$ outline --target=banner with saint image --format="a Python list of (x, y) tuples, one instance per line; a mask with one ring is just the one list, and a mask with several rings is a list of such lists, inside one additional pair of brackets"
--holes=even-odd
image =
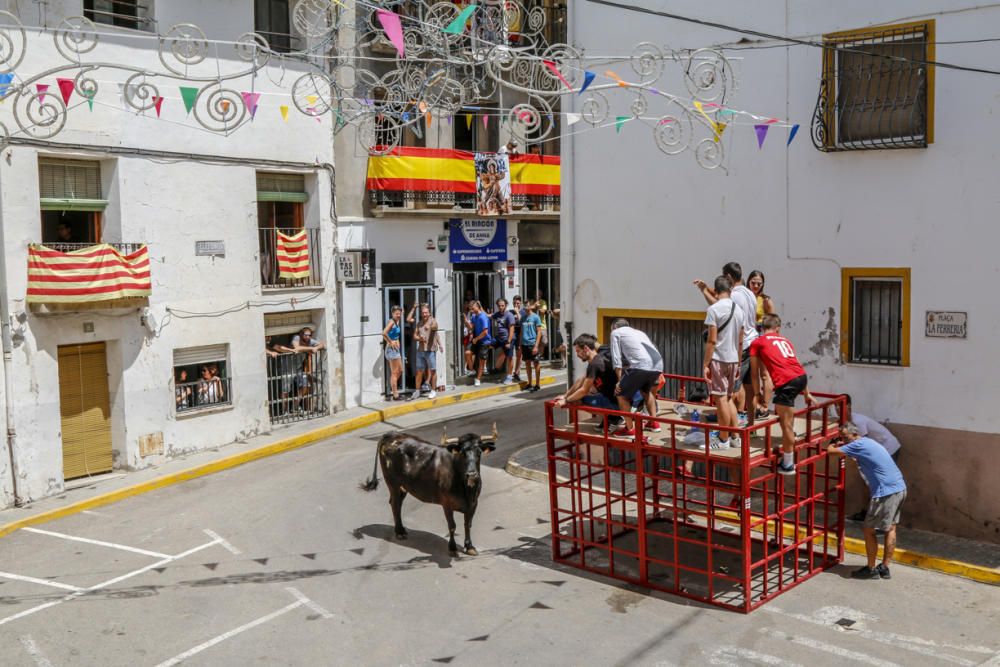
[(482, 216), (501, 215), (511, 214), (512, 202), (509, 155), (494, 153), (476, 153), (474, 158), (476, 177), (476, 194), (477, 214)]

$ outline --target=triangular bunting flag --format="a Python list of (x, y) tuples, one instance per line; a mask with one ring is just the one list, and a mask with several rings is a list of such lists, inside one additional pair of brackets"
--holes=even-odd
[(160, 96), (154, 96), (153, 99), (154, 103), (154, 107), (158, 118), (160, 117), (162, 104), (163, 104), (164, 98)]
[(755, 124), (754, 127), (758, 143), (758, 148), (761, 149), (766, 138), (770, 125), (768, 124)]
[(548, 69), (568, 88), (572, 91), (572, 87), (570, 84), (557, 68), (555, 62), (548, 60), (543, 60), (543, 62)]
[(288, 105), (282, 105), (278, 108), (282, 117), (283, 121), (287, 123), (288, 117), (289, 109)]
[(90, 111), (93, 111), (94, 99), (97, 91), (87, 91), (85, 94), (87, 100), (88, 106)]
[(617, 116), (615, 126), (616, 124), (616, 132), (619, 134), (623, 125), (630, 117), (628, 116)]
[(192, 110), (199, 92), (199, 89), (195, 87), (185, 87), (183, 86), (179, 88), (186, 111), (189, 115)]
[(615, 80), (620, 87), (626, 87), (629, 85), (619, 77), (614, 71), (609, 70), (605, 72), (606, 75)]
[(471, 4), (463, 9), (459, 14), (448, 26), (443, 29), (443, 32), (451, 34), (460, 34), (464, 32), (465, 26), (469, 19), (477, 8), (477, 5)]
[(726, 123), (714, 123), (714, 129), (715, 133), (714, 142), (717, 143), (719, 142), (725, 129), (726, 129), (727, 125)]
[(795, 137), (799, 129), (799, 124), (794, 124), (791, 129), (788, 139), (786, 143), (786, 147), (790, 145)]
[(580, 90), (578, 94), (582, 94), (592, 83), (596, 77), (596, 73), (589, 71), (585, 71), (584, 76), (584, 80)]
[(261, 94), (254, 92), (241, 92), (241, 95), (251, 115), (251, 120), (254, 120)]
[(42, 84), (38, 83), (40, 84), (36, 84), (36, 90), (39, 95), (39, 103), (42, 104), (44, 103), (45, 93), (50, 88), (49, 84)]
[(432, 124), (432, 114), (428, 111), (425, 115), (426, 127), (430, 128)]
[(377, 16), (388, 38), (396, 49), (400, 57), (405, 57), (405, 43), (400, 17), (393, 12), (383, 9), (377, 9)]
[(484, 128), (484, 129), (488, 128), (489, 116), (487, 115), (483, 115), (482, 117), (482, 121)]
[(572, 126), (579, 122), (582, 118), (581, 114), (575, 113), (567, 113), (566, 116), (567, 122), (567, 126)]
[(8, 73), (0, 74), (0, 96), (6, 95), (14, 78), (14, 73)]
[(74, 90), (74, 83), (73, 79), (63, 78), (57, 78), (57, 83), (62, 99), (63, 103), (67, 106)]
[(310, 106), (315, 106), (319, 98), (317, 95), (310, 95), (305, 98)]
[(453, 119), (452, 115), (447, 117), (447, 122), (449, 126), (452, 125)]
[(230, 102), (227, 100), (222, 100), (221, 103), (223, 114), (227, 114), (230, 106)]
[(471, 127), (473, 118), (472, 114), (465, 114), (465, 118), (467, 127), (467, 130), (471, 130)]

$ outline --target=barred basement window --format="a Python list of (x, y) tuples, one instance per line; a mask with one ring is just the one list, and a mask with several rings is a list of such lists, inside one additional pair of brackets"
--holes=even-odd
[(141, 30), (150, 30), (153, 24), (151, 8), (152, 0), (145, 0), (141, 2), (137, 0), (84, 0), (84, 16), (98, 24), (112, 25)]
[(844, 268), (842, 272), (842, 350), (848, 363), (894, 366), (909, 366), (909, 352), (910, 272), (909, 268), (885, 269)]
[(821, 151), (836, 151), (893, 148), (923, 148), (933, 142), (934, 67), (925, 64), (935, 59), (935, 21), (918, 22), (824, 35), (823, 76), (812, 123), (813, 144)]

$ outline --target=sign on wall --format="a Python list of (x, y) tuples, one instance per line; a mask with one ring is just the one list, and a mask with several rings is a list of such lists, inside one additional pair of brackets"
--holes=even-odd
[(967, 338), (967, 313), (950, 311), (926, 311), (926, 328), (925, 332), (927, 337), (958, 338)]
[(449, 258), (452, 263), (507, 261), (507, 225), (505, 219), (475, 219), (469, 220), (451, 219), (449, 225)]
[(347, 250), (340, 253), (337, 257), (337, 279), (350, 287), (375, 287), (375, 249), (363, 249), (361, 250)]

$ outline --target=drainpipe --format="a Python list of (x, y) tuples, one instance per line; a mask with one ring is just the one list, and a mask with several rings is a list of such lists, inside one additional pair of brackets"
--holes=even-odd
[(7, 292), (6, 248), (2, 220), (0, 220), (0, 285), (4, 285), (0, 293), (0, 337), (2, 343), (3, 370), (5, 394), (6, 438), (6, 446), (15, 506), (20, 507), (22, 503), (18, 490), (18, 475), (15, 456), (16, 434), (13, 399), (14, 394), (12, 378), (12, 354), (13, 348), (11, 328), (11, 319), (8, 305)]
[[(561, 187), (561, 208), (560, 227), (561, 263), (564, 269), (561, 273), (562, 314), (565, 323), (567, 339), (567, 380), (569, 386), (574, 382), (575, 370), (575, 358), (572, 352), (572, 348), (575, 314), (575, 300), (576, 278), (575, 266), (576, 252), (575, 197), (575, 137), (564, 122), (562, 128), (566, 135), (562, 144), (563, 151)], [(568, 5), (567, 43), (573, 46), (577, 33), (576, 12)], [(563, 103), (569, 100), (570, 112), (577, 112), (577, 94), (563, 95)]]

